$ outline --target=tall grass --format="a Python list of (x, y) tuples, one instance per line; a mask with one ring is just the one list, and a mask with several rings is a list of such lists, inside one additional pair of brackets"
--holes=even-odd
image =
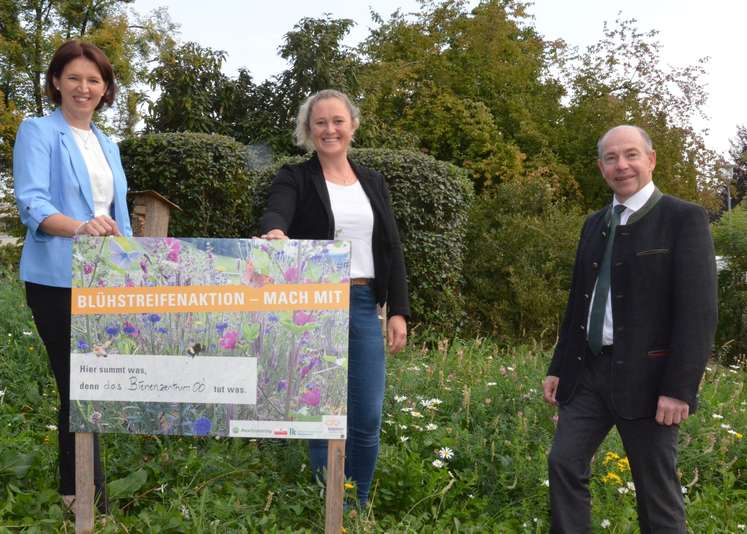
[[(542, 403), (540, 384), (550, 355), (547, 348), (532, 343), (508, 347), (495, 340), (473, 339), (412, 345), (404, 354), (390, 357), (380, 458), (369, 509), (346, 511), (345, 524), (347, 532), (548, 532), (548, 498), (546, 458), (554, 427), (554, 410)], [(286, 441), (106, 435), (102, 437), (113, 515), (97, 519), (97, 532), (319, 532), (323, 530), (323, 489), (311, 480), (304, 442)], [(0, 532), (73, 532), (72, 517), (62, 510), (56, 490), (56, 394), (45, 356), (24, 303), (21, 285), (6, 275), (0, 282), (0, 428)], [(700, 408), (681, 428), (681, 476), (691, 532), (742, 532), (747, 524), (747, 403), (744, 366), (722, 367), (712, 364), (705, 375)], [(592, 482), (593, 520), (597, 532), (636, 532), (635, 496), (619, 436), (612, 432), (595, 457)]]

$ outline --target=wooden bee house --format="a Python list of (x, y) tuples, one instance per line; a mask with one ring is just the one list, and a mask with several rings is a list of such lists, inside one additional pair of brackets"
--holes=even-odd
[(180, 207), (173, 203), (157, 192), (152, 190), (130, 192), (129, 195), (133, 200), (133, 205), (131, 215), (131, 221), (134, 237), (164, 237), (168, 235), (168, 227), (171, 209), (173, 208), (181, 211)]

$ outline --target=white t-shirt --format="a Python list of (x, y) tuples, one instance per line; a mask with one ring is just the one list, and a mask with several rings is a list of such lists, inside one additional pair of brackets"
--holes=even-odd
[(351, 278), (375, 278), (372, 246), (372, 238), (374, 218), (372, 208), (369, 200), (358, 181), (351, 185), (345, 186), (326, 181), (335, 223), (335, 239), (342, 240), (349, 240), (351, 244)]
[(70, 126), (77, 145), (82, 155), (90, 177), (95, 216), (109, 215), (114, 194), (113, 187), (113, 174), (99, 142), (93, 130), (83, 130)]

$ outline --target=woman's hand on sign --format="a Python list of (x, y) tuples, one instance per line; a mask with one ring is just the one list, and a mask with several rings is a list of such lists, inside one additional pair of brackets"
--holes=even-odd
[(278, 229), (273, 229), (266, 233), (260, 236), (261, 239), (273, 240), (280, 239), (288, 239), (287, 235), (282, 230)]
[(391, 354), (395, 354), (404, 348), (407, 338), (407, 325), (405, 317), (401, 315), (392, 315), (387, 322), (387, 333), (388, 349)]

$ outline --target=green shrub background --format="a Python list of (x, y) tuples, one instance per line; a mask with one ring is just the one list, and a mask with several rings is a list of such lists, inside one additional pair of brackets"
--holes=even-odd
[(229, 137), (213, 134), (191, 133), (158, 133), (129, 138), (120, 143), (120, 152), (130, 191), (143, 190), (155, 190), (180, 207), (182, 211), (172, 210), (168, 234), (177, 237), (246, 237), (252, 220), (251, 202), (247, 195), (250, 185), (245, 164), (246, 147)]

